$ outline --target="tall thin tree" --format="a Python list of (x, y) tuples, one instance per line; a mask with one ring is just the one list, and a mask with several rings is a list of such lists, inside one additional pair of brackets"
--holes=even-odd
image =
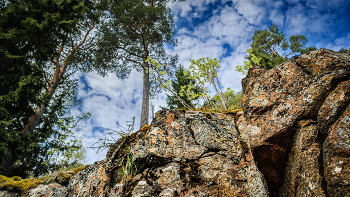
[(152, 78), (149, 71), (150, 66), (146, 61), (147, 57), (150, 56), (167, 65), (167, 74), (173, 74), (170, 69), (174, 68), (177, 60), (177, 55), (173, 56), (166, 55), (164, 45), (168, 44), (172, 46), (176, 46), (175, 31), (175, 25), (169, 8), (166, 7), (166, 3), (170, 0), (113, 0), (109, 4), (108, 9), (110, 13), (110, 17), (105, 22), (105, 24), (101, 30), (102, 33), (100, 39), (99, 46), (96, 50), (95, 62), (95, 67), (98, 72), (104, 76), (107, 70), (115, 72), (118, 77), (123, 79), (129, 76), (132, 69), (143, 72), (143, 93), (142, 102), (141, 121), (140, 128), (148, 124), (150, 87)]

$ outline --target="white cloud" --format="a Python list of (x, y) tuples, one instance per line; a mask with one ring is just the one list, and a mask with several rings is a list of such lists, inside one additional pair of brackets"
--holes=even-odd
[(350, 41), (349, 43), (350, 37), (350, 33), (348, 33), (348, 34), (342, 37), (336, 39), (332, 42), (327, 41), (329, 40), (324, 40), (324, 41), (317, 45), (315, 46), (318, 48), (325, 48), (330, 49), (335, 51), (339, 51), (341, 48), (348, 49), (350, 48)]
[(280, 27), (282, 27), (284, 25), (285, 17), (283, 13), (279, 10), (272, 10), (270, 13), (269, 19), (270, 19), (272, 23)]
[(306, 6), (312, 8), (322, 11), (328, 11), (337, 10), (338, 13), (342, 13), (349, 4), (350, 3), (349, 1), (339, 0), (306, 0)]
[(285, 1), (289, 4), (296, 4), (300, 2), (300, 0), (287, 0)]
[(185, 28), (182, 28), (177, 31), (178, 35), (185, 34), (191, 34), (193, 33), (189, 31), (189, 30)]
[[(141, 109), (142, 87), (142, 73), (136, 72), (134, 69), (131, 73), (129, 78), (124, 80), (119, 79), (111, 74), (107, 77), (103, 77), (94, 72), (84, 74), (87, 85), (92, 88), (87, 91), (83, 89), (84, 85), (80, 80), (80, 84), (78, 94), (79, 98), (85, 100), (81, 110), (84, 113), (90, 112), (92, 116), (86, 125), (85, 131), (85, 135), (81, 138), (85, 147), (89, 147), (100, 138), (105, 136), (106, 132), (102, 133), (93, 129), (97, 127), (102, 127), (118, 131), (122, 129), (117, 126), (116, 121), (122, 126), (126, 127), (126, 121), (131, 121), (134, 115), (136, 118), (134, 131), (139, 130)], [(93, 150), (87, 149), (88, 157), (87, 159), (88, 163), (99, 160), (104, 159), (107, 150), (102, 151), (100, 155), (96, 155)], [(83, 73), (79, 73), (74, 76), (79, 77)]]
[(245, 77), (240, 73), (235, 71), (237, 65), (242, 65), (245, 59), (244, 60), (245, 53), (239, 52), (237, 52), (232, 54), (233, 55), (223, 59), (222, 60), (220, 64), (221, 66), (218, 73), (218, 76), (223, 87), (223, 91), (229, 88), (237, 92), (241, 90), (242, 88), (241, 84), (241, 80)]
[(316, 34), (320, 37), (323, 35), (331, 36), (339, 26), (337, 22), (337, 14), (333, 13), (326, 13), (322, 14), (319, 10), (315, 9), (308, 9), (301, 4), (297, 4), (294, 6), (288, 7), (288, 10), (286, 12), (286, 32), (288, 35), (301, 34), (305, 35)]
[(237, 9), (239, 14), (242, 14), (245, 18), (245, 19), (249, 21), (250, 24), (256, 24), (254, 25), (260, 24), (260, 23), (265, 15), (266, 9), (262, 7), (261, 7), (256, 3), (250, 0), (240, 1), (242, 0), (233, 0), (235, 9)]

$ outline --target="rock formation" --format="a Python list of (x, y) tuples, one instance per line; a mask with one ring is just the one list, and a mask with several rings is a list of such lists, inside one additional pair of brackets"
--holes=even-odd
[(350, 55), (325, 49), (305, 53), (299, 57), (294, 57), (268, 71), (256, 66), (250, 69), (246, 78), (242, 79), (244, 112), (235, 114), (209, 113), (197, 111), (171, 110), (158, 111), (151, 125), (118, 142), (110, 149), (106, 159), (87, 167), (71, 178), (65, 195), (69, 197), (128, 196), (199, 196), (245, 196), (258, 197), (269, 196), (273, 197), (314, 196), (337, 197), (350, 196)]
[(247, 121), (250, 144), (255, 162), (259, 170), (263, 173), (268, 185), (270, 196), (346, 196), (350, 194), (350, 165), (349, 161), (350, 147), (350, 123), (349, 119), (350, 87), (350, 56), (344, 53), (340, 53), (325, 49), (321, 49), (307, 53), (298, 58), (294, 58), (268, 71), (260, 69), (250, 70), (250, 74), (242, 80), (244, 92), (244, 116)]

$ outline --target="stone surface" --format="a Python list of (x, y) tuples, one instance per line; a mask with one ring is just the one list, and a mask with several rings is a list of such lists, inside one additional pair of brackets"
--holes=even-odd
[(66, 195), (67, 189), (68, 188), (57, 183), (50, 183), (52, 184), (45, 185), (41, 184), (39, 185), (35, 188), (30, 191), (28, 196), (31, 197), (65, 197)]
[(318, 113), (317, 122), (318, 120), (320, 132), (321, 131), (324, 135), (327, 135), (329, 130), (328, 130), (331, 125), (336, 121), (338, 117), (350, 102), (350, 80), (346, 80), (348, 81), (341, 82), (328, 96), (325, 100)]
[(15, 197), (19, 195), (19, 194), (15, 192), (5, 191), (0, 191), (0, 197)]
[(323, 181), (321, 165), (322, 161), (321, 154), (321, 144), (318, 143), (316, 139), (317, 139), (319, 133), (317, 127), (316, 121), (310, 120), (299, 121), (301, 128), (299, 129), (294, 137), (284, 175), (283, 184), (280, 190), (279, 195), (281, 197), (291, 197), (295, 196), (302, 197), (315, 196), (322, 197), (326, 197), (326, 194), (322, 185)]
[(85, 197), (100, 196), (104, 196), (108, 194), (111, 182), (111, 178), (109, 173), (107, 173), (106, 165), (106, 159), (101, 161), (95, 163), (95, 164), (88, 167), (81, 171), (70, 179), (67, 192), (67, 197)]
[[(174, 110), (160, 110), (149, 128), (133, 133), (109, 166), (108, 162), (116, 146), (110, 150), (107, 159), (91, 165), (72, 177), (69, 182), (66, 196), (91, 197), (107, 196), (116, 197), (131, 196), (135, 197), (148, 196), (180, 197), (221, 196), (279, 196), (283, 197), (310, 196), (339, 197), (350, 196), (350, 62), (350, 55), (343, 53), (338, 53), (324, 48), (294, 58), (267, 71), (257, 66), (252, 67), (242, 82), (244, 94), (244, 112), (235, 115), (194, 111)], [(138, 171), (128, 177), (121, 178), (119, 172), (129, 154)], [(39, 190), (47, 186), (40, 186), (30, 192)], [(56, 179), (64, 183), (65, 179)]]
[(136, 196), (206, 196), (267, 196), (267, 191), (265, 186), (263, 177), (254, 164), (249, 147), (241, 136), (236, 127), (235, 121), (228, 115), (218, 113), (214, 114), (207, 113), (175, 110), (163, 110), (158, 112), (150, 130), (136, 139), (131, 148), (135, 158), (149, 166), (157, 166), (153, 169), (146, 170), (133, 190), (132, 194)]
[(338, 119), (331, 127), (328, 132), (329, 133), (323, 147), (324, 161), (324, 165), (325, 177), (327, 185), (327, 189), (330, 196), (350, 196), (350, 106), (349, 104), (345, 110)]
[(249, 141), (244, 117), (240, 115), (240, 120), (242, 133), (237, 130), (239, 125), (234, 122), (234, 116), (217, 113), (208, 113), (195, 111), (173, 110), (160, 110), (157, 114), (149, 130), (137, 133), (127, 145), (133, 155), (134, 163), (138, 163), (141, 170), (130, 179), (112, 179), (118, 177), (117, 170), (106, 174), (106, 160), (85, 169), (72, 178), (68, 187), (68, 196), (170, 196), (267, 196), (267, 186), (263, 176), (255, 165), (252, 154), (248, 145)]
[[(327, 130), (337, 118), (340, 112), (345, 108), (348, 103), (348, 81), (350, 77), (350, 56), (344, 53), (340, 53), (325, 49), (320, 50), (312, 51), (302, 55), (298, 58), (294, 58), (267, 71), (257, 67), (253, 69), (249, 70), (247, 77), (242, 80), (244, 95), (243, 103), (249, 138), (251, 147), (255, 161), (259, 169), (265, 176), (271, 196), (277, 196), (281, 186), (283, 174), (287, 165), (288, 158), (292, 157), (293, 138), (301, 127), (298, 122), (301, 120), (310, 120), (317, 121), (317, 132), (323, 131), (315, 141), (315, 144), (310, 144), (310, 154), (314, 154), (316, 160), (318, 152), (322, 149), (318, 144), (323, 144), (324, 138), (327, 137)], [(307, 164), (289, 164), (290, 169)], [(324, 162), (312, 164), (312, 162), (306, 165), (323, 165)], [(307, 187), (299, 186), (304, 188), (300, 194), (307, 192)], [(322, 173), (318, 169), (312, 173)], [(339, 100), (332, 103), (332, 98)], [(323, 121), (329, 119), (329, 124)], [(314, 178), (319, 176), (312, 175)], [(316, 185), (322, 185), (321, 182)], [(327, 101), (329, 106), (326, 106)], [(331, 96), (333, 92), (335, 95)]]

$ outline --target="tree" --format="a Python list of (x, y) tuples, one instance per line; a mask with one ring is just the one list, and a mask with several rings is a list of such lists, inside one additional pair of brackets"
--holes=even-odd
[[(191, 100), (196, 100), (199, 98), (198, 96), (193, 99), (190, 100), (187, 95), (184, 94), (183, 93), (181, 97), (181, 87), (189, 85), (194, 86), (195, 82), (195, 80), (189, 78), (189, 74), (186, 75), (184, 72), (185, 70), (183, 66), (181, 64), (175, 72), (175, 74), (176, 80), (172, 80), (171, 86), (175, 93), (179, 95), (188, 105), (191, 105), (192, 104)], [(180, 108), (182, 109), (186, 107), (178, 100), (176, 96), (172, 95), (174, 96), (167, 95), (167, 96), (166, 100), (169, 107), (170, 108)], [(194, 87), (193, 91), (194, 91), (195, 94), (198, 94), (200, 91), (198, 87)]]
[(61, 41), (61, 40), (66, 38), (66, 32), (70, 32), (75, 28), (76, 20), (80, 19), (85, 16), (88, 9), (91, 9), (92, 1), (82, 0), (72, 0), (68, 1), (52, 0), (43, 1), (39, 0), (10, 0), (8, 1), (1, 1), (0, 6), (0, 57), (2, 61), (0, 63), (0, 75), (1, 75), (12, 66), (19, 64), (23, 65), (23, 60), (25, 63), (28, 59), (40, 62), (50, 60), (54, 58), (57, 54), (57, 47)]
[(171, 81), (169, 80), (166, 82), (165, 83), (166, 79), (164, 76), (167, 74), (166, 69), (166, 64), (160, 65), (155, 59), (151, 60), (151, 62), (149, 55), (145, 61), (146, 62), (150, 62), (151, 63), (150, 70), (155, 78), (155, 79), (159, 84), (159, 88), (164, 88), (172, 93), (178, 100), (186, 109), (193, 109), (196, 107), (195, 106), (192, 102), (192, 98), (196, 97), (193, 92), (191, 95), (186, 93), (186, 91), (190, 91), (191, 87), (186, 87), (182, 86), (180, 92), (181, 96), (184, 96), (182, 95), (184, 92), (188, 95), (186, 95), (191, 104), (190, 105), (185, 102), (170, 86), (171, 86)]
[[(160, 85), (159, 87), (164, 88), (172, 93), (175, 97), (185, 108), (190, 110), (195, 108), (195, 106), (192, 102), (192, 100), (198, 98), (202, 98), (205, 100), (204, 105), (208, 106), (209, 104), (211, 109), (223, 111), (216, 106), (215, 105), (219, 99), (222, 107), (227, 112), (227, 103), (231, 104), (240, 99), (234, 99), (237, 95), (229, 88), (223, 93), (221, 89), (219, 81), (217, 75), (217, 69), (220, 68), (219, 63), (220, 61), (215, 58), (213, 59), (205, 58), (201, 58), (197, 60), (190, 60), (191, 64), (190, 69), (183, 71), (184, 75), (191, 81), (193, 80), (195, 84), (199, 84), (194, 87), (192, 83), (190, 83), (181, 86), (179, 93), (176, 93), (171, 86), (172, 83), (169, 79), (166, 83), (163, 76), (166, 74), (165, 68), (165, 64), (161, 65), (155, 59), (151, 60), (149, 56), (146, 60), (147, 63), (149, 60), (152, 66), (150, 67)], [(209, 94), (210, 92), (207, 87), (205, 87), (206, 82), (213, 86), (217, 93), (212, 100)], [(185, 102), (181, 97), (185, 96), (186, 100), (190, 103)], [(237, 108), (237, 105), (232, 107)], [(199, 90), (195, 92), (194, 90)]]
[[(197, 60), (190, 60), (191, 63), (190, 67), (190, 71), (193, 75), (189, 77), (199, 83), (197, 84), (200, 86), (204, 86), (205, 83), (209, 83), (215, 90), (220, 99), (225, 111), (227, 111), (227, 102), (225, 98), (225, 93), (223, 93), (221, 88), (220, 85), (217, 74), (217, 69), (221, 67), (219, 65), (220, 61), (215, 58), (210, 60), (208, 56), (207, 58), (201, 58)], [(209, 92), (207, 91), (203, 91), (208, 98), (208, 102), (210, 99)], [(193, 94), (192, 90), (191, 93)]]
[(339, 51), (339, 52), (343, 52), (349, 54), (350, 54), (350, 48), (348, 49), (341, 48)]
[(166, 55), (164, 47), (165, 43), (171, 46), (176, 46), (175, 31), (175, 25), (169, 8), (166, 7), (166, 3), (170, 0), (114, 0), (109, 3), (108, 9), (110, 13), (109, 18), (105, 21), (103, 26), (99, 44), (96, 50), (95, 66), (97, 71), (104, 76), (106, 70), (110, 70), (111, 72), (115, 72), (118, 77), (123, 79), (129, 76), (132, 69), (136, 69), (138, 72), (143, 71), (143, 95), (142, 100), (141, 123), (140, 128), (148, 124), (150, 86), (159, 87), (153, 75), (150, 79), (149, 65), (146, 61), (147, 57), (150, 56), (166, 63), (167, 74), (172, 75), (171, 69), (175, 68), (177, 56), (170, 56)]
[[(295, 54), (300, 54), (317, 49), (313, 47), (304, 48), (308, 41), (306, 37), (302, 35), (292, 35), (287, 42), (285, 35), (279, 31), (277, 26), (272, 24), (268, 29), (255, 31), (254, 35), (252, 38), (253, 41), (251, 45), (251, 49), (247, 49), (248, 56), (244, 57), (249, 61), (245, 61), (243, 66), (238, 65), (236, 70), (244, 74), (248, 71), (250, 67), (257, 64), (267, 70), (272, 68), (277, 65), (282, 63), (288, 59), (288, 56)], [(278, 53), (279, 50), (285, 51), (289, 49), (292, 51), (288, 54), (283, 56)]]
[[(89, 0), (80, 0), (60, 1), (56, 0), (42, 1), (11, 1), (1, 7), (1, 41), (7, 44), (1, 46), (1, 56), (5, 58), (1, 67), (2, 71), (0, 83), (4, 89), (1, 93), (1, 120), (2, 124), (0, 130), (6, 133), (4, 141), (1, 145), (0, 154), (2, 160), (0, 164), (0, 172), (5, 175), (10, 173), (11, 169), (19, 158), (23, 171), (31, 160), (37, 163), (38, 159), (45, 158), (45, 153), (39, 147), (43, 148), (41, 144), (55, 132), (51, 127), (58, 122), (57, 116), (67, 111), (63, 104), (67, 98), (73, 98), (75, 102), (74, 93), (77, 83), (64, 76), (69, 64), (75, 65), (82, 62), (79, 49), (87, 49), (91, 46), (83, 46), (87, 41), (87, 36), (97, 20), (95, 5)], [(61, 92), (54, 98), (54, 93), (60, 85), (64, 85)], [(50, 63), (54, 63), (55, 73), (50, 75)], [(35, 146), (35, 154), (30, 152), (33, 148), (25, 148), (29, 146)], [(61, 56), (65, 56), (64, 61), (60, 62)], [(32, 157), (37, 155), (41, 153), (41, 157)], [(67, 45), (71, 49), (65, 49)], [(18, 108), (13, 108), (14, 104)]]
[[(1, 162), (3, 168), (1, 174), (3, 175), (20, 176), (24, 178), (30, 174), (37, 176), (41, 175), (47, 172), (53, 166), (46, 166), (41, 163), (48, 160), (47, 151), (55, 147), (56, 140), (61, 136), (60, 131), (56, 129), (59, 125), (59, 116), (63, 116), (67, 114), (72, 106), (65, 106), (66, 101), (71, 101), (73, 106), (78, 102), (76, 98), (76, 91), (77, 81), (67, 80), (62, 84), (67, 88), (59, 90), (47, 105), (46, 111), (43, 116), (39, 125), (25, 136), (22, 133), (24, 126), (34, 111), (35, 104), (41, 102), (41, 98), (36, 91), (42, 89), (42, 85), (45, 85), (45, 81), (42, 76), (42, 71), (34, 67), (22, 67), (17, 70), (13, 67), (7, 70), (0, 78), (0, 92), (11, 92), (8, 94), (0, 95), (0, 106), (1, 110), (0, 115), (0, 128)], [(6, 159), (10, 152), (11, 160)], [(30, 75), (25, 73), (30, 71)], [(5, 161), (10, 161), (9, 164)], [(20, 77), (19, 81), (16, 80)]]
[(82, 141), (76, 135), (76, 131), (79, 121), (88, 119), (92, 114), (88, 113), (81, 116), (83, 117), (77, 116), (76, 120), (72, 117), (67, 117), (60, 119), (58, 132), (55, 132), (51, 138), (56, 138), (50, 141), (50, 149), (46, 151), (49, 156), (43, 163), (45, 165), (50, 166), (49, 171), (53, 172), (57, 170), (65, 170), (69, 167), (73, 165), (74, 166), (79, 166), (83, 165), (83, 161), (85, 158), (85, 150), (82, 146)]

